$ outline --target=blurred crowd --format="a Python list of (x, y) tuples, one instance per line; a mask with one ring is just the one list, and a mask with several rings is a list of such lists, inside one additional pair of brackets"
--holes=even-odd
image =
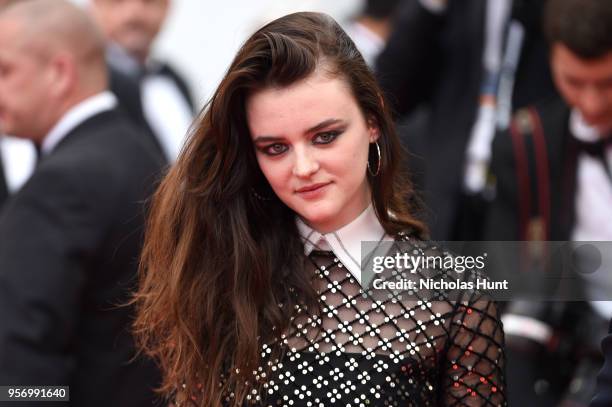
[[(74, 406), (144, 406), (160, 402), (152, 391), (160, 376), (151, 362), (135, 353), (135, 344), (129, 332), (133, 311), (127, 304), (137, 282), (138, 260), (148, 200), (167, 168), (177, 159), (199, 106), (194, 102), (188, 83), (173, 66), (152, 56), (153, 45), (171, 8), (171, 0), (89, 0), (81, 7), (62, 0), (0, 0), (0, 293), (0, 385), (69, 384)], [(395, 117), (408, 158), (406, 164), (418, 193), (411, 199), (430, 228), (431, 239), (446, 241), (612, 241), (612, 1), (600, 0), (372, 0), (343, 24), (377, 77)], [(513, 301), (503, 304), (508, 366), (507, 382), (509, 405), (546, 406), (588, 406), (597, 391), (597, 375), (601, 387), (597, 406), (612, 405), (612, 374), (600, 348), (612, 318), (612, 253), (603, 253), (605, 273), (579, 283), (594, 301)]]

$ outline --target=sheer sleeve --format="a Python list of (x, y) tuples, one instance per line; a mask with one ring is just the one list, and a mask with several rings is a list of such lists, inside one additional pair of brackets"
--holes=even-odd
[(505, 389), (505, 377), (504, 336), (497, 304), (487, 295), (478, 291), (465, 294), (464, 299), (457, 304), (452, 322), (445, 364), (442, 374), (442, 404), (446, 406), (506, 406)]

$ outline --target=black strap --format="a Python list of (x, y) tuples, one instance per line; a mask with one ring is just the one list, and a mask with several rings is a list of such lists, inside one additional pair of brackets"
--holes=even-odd
[(520, 240), (548, 240), (550, 236), (550, 184), (548, 156), (546, 142), (538, 112), (531, 107), (517, 112), (511, 126), (511, 133), (514, 149), (517, 175), (518, 197), (517, 197), (520, 210)]

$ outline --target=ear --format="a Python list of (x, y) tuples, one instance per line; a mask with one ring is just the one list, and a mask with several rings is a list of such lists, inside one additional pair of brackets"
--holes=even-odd
[(368, 131), (369, 135), (369, 142), (372, 143), (376, 142), (379, 139), (380, 135), (380, 128), (377, 121), (373, 118), (371, 118), (367, 120)]
[(50, 63), (50, 74), (52, 94), (60, 98), (72, 92), (78, 79), (78, 72), (75, 61), (73, 56), (68, 53), (60, 53), (53, 57)]

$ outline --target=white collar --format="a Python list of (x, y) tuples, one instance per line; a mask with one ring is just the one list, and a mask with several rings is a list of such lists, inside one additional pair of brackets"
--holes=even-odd
[(570, 130), (574, 137), (579, 140), (588, 143), (594, 143), (598, 141), (601, 136), (599, 131), (594, 127), (589, 125), (584, 119), (581, 113), (576, 109), (572, 109), (570, 116)]
[(362, 280), (361, 275), (361, 260), (370, 254), (369, 253), (361, 254), (361, 243), (367, 241), (371, 242), (390, 241), (394, 240), (391, 236), (387, 235), (379, 221), (371, 204), (356, 218), (346, 225), (336, 231), (324, 234), (320, 233), (309, 226), (301, 219), (297, 217), (296, 222), (304, 247), (304, 251), (305, 255), (309, 255), (314, 249), (325, 250), (331, 250), (349, 271), (361, 284)]
[(90, 97), (77, 104), (67, 111), (48, 133), (43, 140), (41, 147), (41, 154), (49, 154), (69, 132), (86, 120), (95, 115), (104, 111), (113, 109), (117, 104), (117, 100), (114, 94), (109, 91), (105, 91)]

